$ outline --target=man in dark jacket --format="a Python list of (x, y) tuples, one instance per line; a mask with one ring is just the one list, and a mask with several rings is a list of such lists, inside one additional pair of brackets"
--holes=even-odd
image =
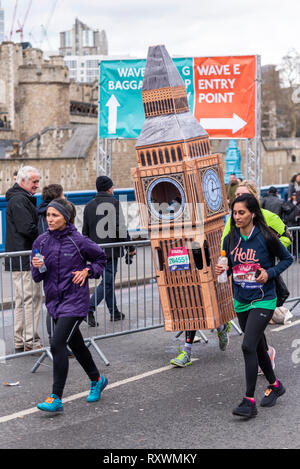
[[(296, 198), (297, 196), (296, 191), (291, 193), (291, 199), (284, 203), (282, 208), (283, 212), (283, 220), (285, 224), (289, 227), (294, 227), (300, 225), (300, 203), (298, 203)], [(293, 235), (293, 255), (298, 257), (300, 250), (300, 239), (299, 232), (295, 231)]]
[(276, 214), (281, 218), (282, 218), (282, 205), (284, 204), (284, 200), (279, 198), (277, 193), (277, 189), (273, 186), (271, 186), (268, 191), (266, 196), (262, 198), (261, 207), (272, 212)]
[[(5, 250), (7, 252), (29, 251), (38, 235), (37, 223), (36, 200), (34, 196), (39, 186), (40, 174), (36, 168), (29, 166), (23, 166), (18, 172), (16, 182), (12, 188), (7, 191), (6, 196), (7, 203), (6, 214), (6, 227)], [(15, 348), (18, 351), (28, 350), (41, 347), (37, 330), (40, 315), (41, 305), (40, 288), (32, 282), (30, 270), (30, 256), (18, 256), (5, 259), (5, 269), (8, 271), (12, 270), (12, 274), (14, 285), (15, 313), (14, 324)]]
[[(83, 217), (83, 226), (82, 233), (90, 238), (98, 244), (119, 243), (131, 241), (125, 222), (123, 213), (119, 202), (113, 195), (113, 182), (108, 176), (99, 176), (96, 181), (97, 195), (85, 206)], [(98, 304), (102, 301), (104, 297), (111, 316), (111, 321), (116, 321), (124, 319), (125, 315), (119, 311), (116, 303), (115, 290), (114, 284), (118, 265), (118, 258), (124, 256), (124, 248), (116, 247), (104, 249), (107, 257), (107, 262), (101, 283), (98, 286), (95, 293), (91, 296), (88, 318), (89, 325), (93, 327), (96, 325), (94, 313)], [(128, 256), (132, 257), (135, 253), (135, 249), (132, 245), (128, 251)]]

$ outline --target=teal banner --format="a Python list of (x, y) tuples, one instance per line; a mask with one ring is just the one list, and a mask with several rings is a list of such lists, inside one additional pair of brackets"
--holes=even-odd
[[(99, 137), (107, 139), (128, 138), (137, 138), (141, 131), (145, 118), (141, 93), (146, 63), (146, 59), (137, 59), (133, 60), (103, 60), (100, 64), (100, 94), (99, 107), (100, 111), (99, 120)], [(194, 88), (194, 81), (193, 58), (174, 58), (173, 60), (186, 86), (190, 110), (193, 114), (195, 93)]]

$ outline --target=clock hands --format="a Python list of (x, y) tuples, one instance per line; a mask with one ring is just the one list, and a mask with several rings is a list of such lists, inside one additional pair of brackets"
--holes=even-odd
[(215, 190), (219, 190), (221, 187), (222, 186), (217, 186), (213, 187), (213, 185), (211, 190), (214, 192)]

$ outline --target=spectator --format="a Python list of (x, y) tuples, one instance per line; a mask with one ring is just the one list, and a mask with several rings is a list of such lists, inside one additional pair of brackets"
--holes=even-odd
[(64, 198), (63, 187), (59, 184), (51, 184), (44, 187), (42, 191), (42, 196), (43, 202), (39, 206), (37, 210), (38, 216), (38, 234), (41, 234), (47, 230), (48, 226), (46, 217), (46, 213), (48, 205), (51, 201), (57, 198)]
[(300, 219), (299, 220), (300, 210), (300, 204), (297, 202), (296, 197), (296, 191), (295, 191), (291, 193), (291, 196), (289, 200), (283, 204), (283, 217), (282, 217), (287, 226), (291, 226), (293, 227), (299, 225)]
[(288, 201), (291, 200), (292, 193), (295, 192), (295, 185), (297, 174), (294, 174), (289, 183), (288, 190)]
[(278, 197), (277, 189), (273, 186), (271, 186), (268, 191), (266, 196), (264, 196), (261, 203), (261, 207), (272, 212), (276, 214), (281, 218), (282, 218), (282, 206), (284, 202), (284, 200)]
[(16, 183), (17, 176), (18, 172), (16, 169), (13, 173), (13, 182)]
[(235, 198), (235, 194), (238, 184), (239, 184), (237, 179), (235, 173), (231, 173), (229, 177), (229, 183), (226, 187), (227, 200), (230, 208)]
[[(121, 243), (130, 241), (122, 210), (118, 200), (113, 195), (113, 182), (108, 176), (99, 176), (96, 181), (97, 194), (94, 199), (89, 202), (84, 209), (82, 233), (90, 238), (98, 244), (115, 243)], [(124, 319), (125, 315), (118, 310), (115, 294), (115, 280), (118, 264), (118, 258), (124, 256), (124, 250), (120, 247), (108, 248), (105, 251), (107, 258), (107, 264), (101, 282), (98, 286), (95, 293), (91, 296), (88, 318), (88, 323), (91, 327), (95, 327), (96, 323), (94, 315), (97, 306), (103, 299), (105, 294), (105, 300), (109, 310), (111, 321), (116, 321)], [(135, 249), (132, 245), (128, 250), (129, 256), (135, 255)]]
[(300, 173), (298, 173), (296, 177), (295, 183), (294, 185), (294, 189), (296, 192), (296, 199), (299, 204), (300, 202)]
[[(297, 202), (296, 197), (296, 191), (291, 193), (291, 199), (284, 203), (283, 208), (283, 219), (287, 226), (291, 227), (295, 227), (300, 225), (300, 203)], [(295, 230), (293, 234), (293, 255), (298, 258), (300, 250), (300, 240), (299, 231)]]
[[(34, 281), (38, 283), (43, 281), (47, 309), (51, 315), (55, 324), (51, 341), (51, 351), (53, 358), (53, 379), (52, 394), (43, 403), (39, 403), (37, 407), (41, 410), (49, 412), (63, 411), (62, 397), (68, 373), (68, 361), (67, 344), (71, 348), (76, 358), (90, 379), (90, 392), (87, 398), (88, 403), (100, 400), (102, 390), (107, 386), (107, 379), (100, 375), (99, 371), (83, 339), (79, 327), (83, 319), (87, 315), (89, 303), (89, 288), (87, 278), (99, 278), (105, 266), (106, 261), (104, 251), (90, 240), (78, 233), (77, 229), (70, 222), (74, 214), (74, 206), (64, 199), (57, 199), (50, 202), (47, 209), (47, 218), (49, 229), (37, 238), (33, 245), (32, 252), (32, 274)], [(34, 255), (35, 247), (44, 257), (43, 261)], [(42, 274), (39, 270), (45, 262), (46, 270)]]
[[(7, 206), (6, 213), (6, 229), (5, 248), (6, 252), (26, 251), (31, 250), (34, 241), (38, 235), (37, 223), (36, 200), (34, 196), (39, 186), (40, 174), (36, 168), (29, 166), (24, 166), (18, 170), (16, 183), (6, 193)], [(12, 275), (14, 286), (14, 295), (15, 301), (14, 316), (14, 332), (15, 348), (17, 352), (41, 348), (40, 340), (37, 331), (41, 307), (41, 299), (39, 287), (32, 281), (30, 271), (30, 261), (29, 256), (19, 256), (21, 257), (5, 258), (5, 270), (8, 271), (12, 270)]]

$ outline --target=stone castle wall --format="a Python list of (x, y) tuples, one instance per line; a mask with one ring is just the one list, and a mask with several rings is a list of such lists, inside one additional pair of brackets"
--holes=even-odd
[[(86, 155), (80, 158), (66, 158), (56, 157), (59, 152), (56, 148), (63, 149), (75, 129), (70, 128), (49, 128), (39, 136), (33, 137), (24, 147), (24, 154), (29, 156), (17, 157), (12, 156), (12, 151), (8, 152), (7, 156), (4, 161), (4, 165), (0, 159), (0, 194), (4, 194), (13, 185), (13, 172), (23, 165), (30, 165), (36, 167), (41, 173), (41, 179), (40, 188), (51, 183), (60, 183), (66, 191), (95, 190), (95, 183), (97, 175), (97, 140), (95, 138)], [(112, 177), (115, 187), (120, 188), (124, 188), (133, 187), (131, 176), (131, 168), (136, 167), (137, 164), (135, 152), (135, 140), (120, 140), (113, 142), (112, 155)]]
[(64, 66), (62, 57), (53, 57), (45, 62), (42, 50), (29, 48), (23, 51), (21, 45), (8, 42), (0, 44), (0, 111), (7, 113), (6, 116), (17, 139), (24, 141), (36, 132), (40, 132), (45, 127), (52, 125), (58, 125), (70, 124), (70, 82), (68, 69)]
[[(11, 185), (14, 171), (22, 165), (30, 164), (40, 169), (42, 174), (42, 185), (59, 182), (68, 190), (84, 190), (95, 189), (95, 181), (97, 173), (97, 136), (86, 151), (75, 157), (63, 158), (64, 150), (74, 133), (77, 125), (97, 125), (97, 117), (82, 115), (70, 115), (70, 101), (82, 102), (94, 104), (98, 101), (97, 84), (80, 84), (70, 81), (68, 70), (64, 65), (62, 57), (51, 57), (49, 61), (44, 60), (42, 51), (38, 49), (27, 49), (23, 51), (21, 45), (8, 42), (0, 44), (0, 109), (11, 123), (11, 129), (0, 129), (0, 139), (20, 142), (7, 148), (6, 157), (0, 160), (0, 193), (4, 194)], [(287, 183), (300, 168), (300, 139), (285, 139), (269, 140), (263, 139), (261, 150), (262, 185)], [(132, 187), (131, 168), (137, 167), (135, 148), (136, 140), (114, 140), (112, 144), (112, 178), (116, 187)], [(246, 150), (244, 141), (238, 141), (242, 159), (242, 170), (245, 175)], [(212, 142), (213, 152), (221, 152), (224, 156), (223, 162), (225, 166), (226, 141), (221, 150)]]

